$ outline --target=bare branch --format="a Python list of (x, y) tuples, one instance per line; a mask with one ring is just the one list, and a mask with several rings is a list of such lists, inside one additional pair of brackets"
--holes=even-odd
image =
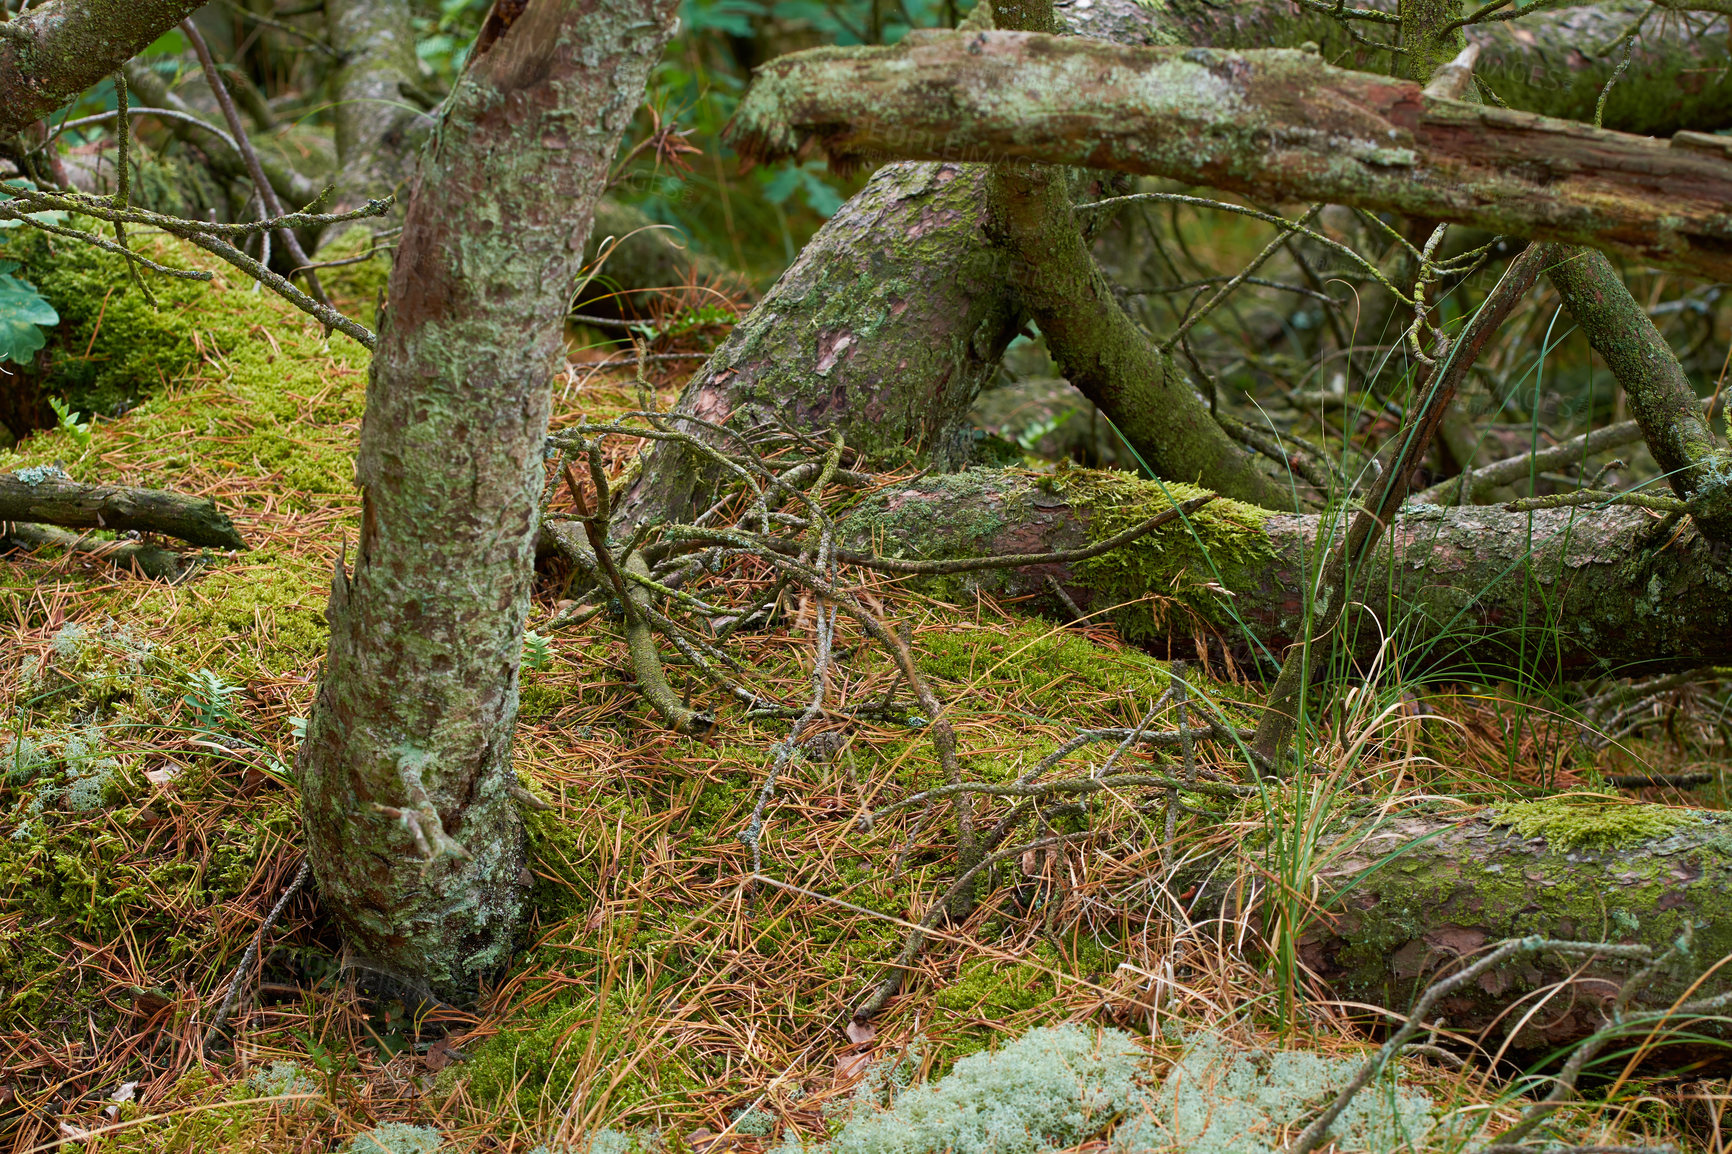
[(1273, 200), (1327, 201), (1622, 252), (1661, 268), (1732, 280), (1732, 227), (1722, 209), (1732, 198), (1732, 159), (1689, 138), (1667, 143), (1509, 110), (1425, 98), (1416, 83), (1337, 69), (1306, 53), (1122, 47), (1030, 32), (918, 33), (892, 48), (820, 49), (791, 54), (764, 65), (733, 123), (730, 137), (745, 154), (764, 160), (792, 155), (810, 140), (841, 165), (894, 158), (1039, 162), (1165, 176)]

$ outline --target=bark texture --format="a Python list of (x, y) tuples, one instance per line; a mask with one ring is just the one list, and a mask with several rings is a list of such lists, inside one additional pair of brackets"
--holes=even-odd
[(55, 111), (85, 89), (97, 83), (203, 5), (203, 0), (65, 0), (40, 6), (10, 22), (8, 34), (0, 37), (0, 136), (10, 135)]
[[(1406, 816), (1386, 820), (1367, 836), (1330, 851), (1323, 879), (1326, 907), (1301, 934), (1301, 960), (1336, 996), (1400, 1010), (1457, 961), (1503, 939), (1533, 935), (1560, 940), (1644, 944), (1661, 953), (1688, 927), (1695, 934), (1692, 949), (1632, 997), (1631, 1011), (1664, 1011), (1680, 999), (1710, 997), (1732, 988), (1732, 975), (1723, 967), (1693, 990), (1692, 983), (1732, 951), (1732, 820), (1706, 811), (1669, 811), (1657, 806), (1596, 805), (1551, 800), (1465, 818)], [(1513, 1034), (1512, 1049), (1548, 1050), (1577, 1041), (1603, 1027), (1608, 1004), (1639, 965), (1538, 953), (1493, 970), (1440, 1005), (1437, 1014), (1454, 1032), (1474, 1035), (1489, 1029), (1494, 1047)], [(1537, 993), (1556, 982), (1563, 988), (1540, 1006)], [(1507, 823), (1519, 813), (1529, 836)]]
[[(1394, 638), (1405, 670), (1449, 668), (1495, 677), (1519, 667), (1538, 677), (1684, 669), (1732, 662), (1732, 580), (1710, 544), (1692, 531), (1662, 550), (1671, 534), (1650, 541), (1655, 515), (1624, 508), (1512, 512), (1501, 508), (1409, 506), (1394, 521), (1347, 599), (1358, 606), (1343, 624), (1337, 651), (1368, 665), (1385, 638)], [(1082, 612), (1112, 619), (1127, 638), (1186, 657), (1199, 637), (1217, 635), (1236, 660), (1269, 667), (1305, 628), (1305, 592), (1317, 579), (1319, 534), (1340, 536), (1322, 516), (1273, 514), (1223, 499), (1112, 554), (1076, 565), (1042, 565), (931, 580), (938, 593), (964, 598), (977, 589), (1063, 619), (1070, 613), (1047, 584), (1052, 577)], [(927, 479), (876, 494), (846, 517), (851, 549), (914, 559), (1072, 550), (1103, 540), (1168, 506), (1162, 486), (1110, 473), (1068, 468), (1051, 477), (985, 469)], [(1549, 629), (1543, 652), (1530, 638)], [(1169, 486), (1181, 498), (1196, 490)]]
[[(1528, 14), (1517, 21), (1475, 25), (1465, 30), (1467, 41), (1482, 49), (1474, 73), (1511, 107), (1552, 117), (1591, 121), (1599, 95), (1624, 53), (1611, 51), (1630, 24), (1648, 8), (1647, 0), (1609, 0), (1605, 3)], [(1145, 5), (1137, 0), (1091, 0), (1084, 8), (1075, 0), (1055, 4), (1062, 30), (1128, 45), (1180, 45), (1232, 50), (1297, 47), (1306, 42), (1318, 44), (1324, 60), (1376, 73), (1389, 70), (1389, 55), (1352, 42), (1333, 17), (1280, 0), (1232, 0), (1220, 4), (1197, 0), (1173, 0)], [(1724, 67), (1728, 19), (1649, 19), (1635, 45), (1629, 65), (1608, 98), (1603, 122), (1608, 129), (1667, 137), (1680, 130), (1712, 131), (1732, 124), (1732, 71)], [(1372, 2), (1365, 7), (1395, 7)]]
[(326, 0), (325, 13), (330, 42), (342, 61), (334, 78), (333, 112), (338, 160), (337, 191), (329, 211), (345, 211), (362, 205), (368, 200), (400, 191), (433, 118), (414, 107), (403, 87), (415, 87), (421, 79), (408, 0)]
[(771, 159), (791, 155), (811, 140), (839, 164), (888, 159), (1028, 161), (1164, 176), (1276, 201), (1325, 201), (1618, 251), (1660, 267), (1718, 279), (1732, 277), (1732, 223), (1723, 210), (1732, 197), (1732, 158), (1722, 137), (1682, 133), (1666, 143), (1520, 112), (1423, 97), (1416, 83), (1333, 68), (1305, 52), (1130, 48), (1022, 32), (913, 34), (893, 48), (819, 49), (785, 56), (761, 68), (732, 125), (732, 140), (748, 155)]
[[(916, 459), (952, 468), (967, 457), (963, 423), (980, 386), (997, 370), (999, 358), (1021, 323), (1021, 308), (1006, 290), (1008, 275), (1002, 256), (986, 241), (980, 218), (986, 172), (976, 167), (948, 164), (910, 164), (885, 167), (819, 231), (793, 264), (687, 385), (675, 410), (744, 429), (781, 419), (808, 431), (835, 429), (863, 457), (886, 465)], [(720, 475), (678, 446), (660, 446), (648, 453), (640, 480), (625, 494), (621, 512), (628, 517), (690, 518), (711, 503)]]
[(673, 0), (533, 0), (511, 27), (470, 65), (446, 107), (413, 185), (370, 380), (357, 466), (363, 523), (351, 574), (338, 567), (331, 594), (329, 655), (299, 765), (306, 836), (323, 898), (364, 965), (449, 999), (471, 995), (480, 976), (508, 960), (525, 899), (522, 831), (512, 794), (511, 744), (553, 369), (562, 353), (563, 318), (607, 168), (669, 32)]
[(164, 533), (196, 545), (230, 549), (247, 548), (229, 517), (218, 509), (212, 501), (168, 491), (118, 486), (80, 484), (59, 473), (39, 475), (26, 471), (0, 473), (0, 522), (45, 522), (63, 527)]
[(1692, 513), (1706, 534), (1723, 541), (1732, 536), (1732, 456), (1720, 448), (1704, 415), (1702, 403), (1671, 347), (1605, 256), (1595, 250), (1546, 246), (1548, 276), (1572, 316), (1625, 391), (1632, 414), (1653, 457), (1680, 498), (1697, 503)]

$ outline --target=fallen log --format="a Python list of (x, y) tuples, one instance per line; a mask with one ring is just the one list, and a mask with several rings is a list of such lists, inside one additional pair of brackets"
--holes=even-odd
[(0, 524), (0, 543), (30, 550), (50, 547), (91, 560), (114, 564), (124, 570), (134, 568), (145, 577), (157, 580), (174, 580), (182, 575), (190, 558), (144, 542), (97, 540), (50, 526), (15, 522)]
[(74, 482), (58, 469), (39, 467), (0, 473), (0, 522), (36, 522), (72, 528), (99, 528), (163, 533), (199, 546), (244, 550), (247, 546), (229, 518), (210, 500), (167, 491), (108, 485), (87, 485)]
[[(1533, 936), (1561, 940), (1647, 945), (1660, 954), (1687, 930), (1693, 936), (1689, 953), (1658, 972), (1631, 996), (1631, 1011), (1664, 1011), (1680, 1000), (1710, 997), (1732, 990), (1732, 967), (1714, 969), (1732, 950), (1732, 819), (1724, 814), (1590, 798), (1563, 797), (1497, 806), (1470, 816), (1394, 816), (1322, 849), (1321, 891), (1314, 915), (1299, 933), (1299, 958), (1306, 972), (1336, 998), (1404, 1011), (1426, 986), (1501, 940)], [(1591, 959), (1540, 952), (1512, 961), (1449, 995), (1436, 1014), (1455, 1035), (1487, 1035), (1494, 1050), (1507, 1039), (1516, 1051), (1550, 1050), (1580, 1040), (1606, 1025), (1604, 1010), (1640, 965), (1605, 957)], [(1238, 878), (1217, 875), (1205, 886), (1190, 915), (1200, 919), (1255, 899), (1258, 881), (1248, 869)], [(1705, 1025), (1674, 1020), (1673, 1028)]]
[(1683, 132), (1664, 142), (1522, 112), (1421, 95), (1418, 83), (1331, 67), (1310, 53), (1280, 50), (1229, 52), (1191, 48), (1129, 48), (1076, 38), (1021, 32), (918, 32), (890, 48), (816, 49), (784, 56), (762, 67), (730, 126), (730, 140), (746, 156), (767, 160), (788, 157), (811, 142), (840, 165), (889, 160), (1026, 161), (1163, 176), (1276, 201), (1321, 201), (1468, 225), (1496, 232), (1617, 251), (1660, 267), (1715, 279), (1732, 279), (1732, 226), (1723, 209), (1732, 199), (1732, 159), (1722, 138)]
[[(1409, 505), (1394, 519), (1361, 584), (1347, 593), (1358, 608), (1344, 617), (1338, 651), (1367, 666), (1388, 640), (1407, 670), (1448, 669), (1497, 678), (1519, 668), (1538, 678), (1658, 672), (1732, 663), (1732, 573), (1694, 529), (1656, 535), (1659, 516), (1631, 508), (1537, 510)], [(1306, 596), (1321, 557), (1317, 538), (1333, 529), (1324, 515), (1284, 515), (1222, 499), (1121, 549), (1086, 561), (913, 578), (941, 596), (968, 600), (978, 591), (1066, 621), (1075, 610), (1116, 624), (1122, 636), (1160, 651), (1189, 657), (1199, 640), (1254, 668), (1270, 670), (1305, 627)], [(864, 500), (839, 521), (846, 545), (857, 554), (915, 560), (1076, 550), (1112, 537), (1198, 490), (1090, 470), (1064, 469), (1053, 475), (979, 469), (888, 488)]]

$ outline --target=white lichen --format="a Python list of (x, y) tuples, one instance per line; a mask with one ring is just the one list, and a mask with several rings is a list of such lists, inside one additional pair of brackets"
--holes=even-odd
[[(1333, 1056), (1305, 1050), (1236, 1049), (1215, 1036), (1195, 1041), (1152, 1093), (1146, 1093), (1113, 1134), (1112, 1149), (1125, 1152), (1178, 1148), (1190, 1154), (1267, 1154), (1278, 1149), (1349, 1082), (1364, 1061), (1361, 1055)], [(1414, 1149), (1435, 1121), (1433, 1102), (1424, 1092), (1403, 1088), (1394, 1074), (1361, 1090), (1331, 1129), (1335, 1150), (1360, 1154), (1387, 1154)]]
[(1114, 1030), (1097, 1032), (1072, 1025), (1035, 1029), (998, 1052), (971, 1055), (958, 1061), (950, 1074), (938, 1082), (903, 1089), (888, 1108), (855, 1114), (828, 1145), (833, 1154), (1023, 1154), (1060, 1149), (1093, 1137), (1134, 1104), (1146, 1059), (1128, 1035)]
[(442, 1135), (434, 1128), (395, 1122), (388, 1122), (351, 1138), (341, 1149), (340, 1154), (435, 1154), (442, 1142)]

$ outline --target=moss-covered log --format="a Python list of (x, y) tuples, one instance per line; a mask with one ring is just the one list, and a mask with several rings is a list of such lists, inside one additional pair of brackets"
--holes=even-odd
[[(1518, 513), (1499, 508), (1409, 506), (1396, 518), (1350, 600), (1365, 607), (1344, 618), (1342, 651), (1368, 663), (1385, 637), (1395, 640), (1405, 669), (1449, 667), (1499, 676), (1518, 666), (1538, 676), (1675, 669), (1732, 662), (1732, 575), (1692, 529), (1671, 545), (1651, 538), (1654, 517), (1637, 509), (1555, 510)], [(1063, 619), (1070, 613), (1048, 582), (1051, 577), (1083, 612), (1112, 619), (1127, 638), (1188, 656), (1198, 635), (1216, 634), (1239, 661), (1266, 662), (1300, 637), (1307, 589), (1315, 580), (1323, 516), (1273, 514), (1223, 498), (1123, 549), (1074, 565), (1044, 565), (939, 579), (938, 591), (964, 597), (974, 587)], [(1066, 468), (1053, 476), (981, 469), (889, 489), (860, 504), (844, 521), (853, 548), (886, 556), (924, 559), (1077, 549), (1111, 537), (1197, 489), (1139, 481), (1120, 474)]]
[[(905, 162), (886, 166), (807, 245), (796, 262), (683, 392), (675, 408), (711, 419), (731, 416), (741, 429), (773, 417), (824, 425), (870, 456), (952, 468), (967, 456), (966, 414), (1022, 318), (1008, 269), (984, 235), (985, 179), (978, 167)], [(1616, 0), (1606, 6), (1557, 10), (1469, 31), (1483, 49), (1477, 68), (1512, 105), (1553, 116), (1589, 119), (1612, 65), (1589, 47), (1609, 47), (1646, 3)], [(1331, 60), (1356, 50), (1335, 21), (1280, 0), (1254, 0), (1226, 5), (1187, 0), (1148, 5), (1132, 0), (1056, 3), (1056, 23), (1063, 33), (1133, 45), (1193, 45), (1224, 49), (1321, 44)], [(1607, 126), (1641, 132), (1713, 129), (1732, 122), (1732, 73), (1719, 69), (1713, 44), (1667, 24), (1643, 39), (1606, 109)], [(620, 507), (627, 516), (685, 519), (709, 504), (718, 478), (678, 447), (651, 449), (644, 473)]]
[[(1623, 51), (1612, 52), (1633, 21), (1649, 9), (1648, 0), (1609, 0), (1605, 3), (1525, 13), (1519, 21), (1478, 24), (1465, 29), (1467, 41), (1481, 49), (1474, 74), (1510, 107), (1557, 118), (1590, 121), (1603, 88), (1623, 59)], [(1062, 30), (1128, 45), (1180, 45), (1221, 49), (1294, 48), (1313, 42), (1330, 62), (1367, 71), (1388, 71), (1389, 54), (1350, 39), (1341, 22), (1331, 15), (1284, 0), (1238, 0), (1229, 4), (1198, 0), (1087, 0), (1062, 0), (1054, 6)], [(1629, 63), (1605, 102), (1604, 126), (1621, 131), (1661, 137), (1685, 130), (1709, 132), (1732, 124), (1732, 71), (1723, 67), (1729, 20), (1722, 18), (1650, 19), (1633, 45)], [(1394, 11), (1394, 5), (1373, 0), (1360, 6)]]
[(812, 141), (839, 164), (896, 159), (1028, 161), (1164, 176), (1274, 200), (1323, 201), (1470, 225), (1491, 231), (1617, 250), (1661, 267), (1714, 278), (1732, 277), (1732, 224), (1722, 210), (1732, 198), (1732, 157), (1719, 137), (1682, 133), (1667, 143), (1526, 113), (1422, 96), (1418, 83), (1333, 68), (1312, 54), (1279, 50), (1222, 53), (1199, 49), (1131, 48), (1025, 32), (936, 32), (912, 35), (892, 48), (816, 49), (780, 58), (760, 69), (730, 128), (735, 145), (750, 156), (780, 159)]
[[(1469, 817), (1397, 816), (1356, 832), (1324, 853), (1322, 901), (1300, 934), (1300, 957), (1306, 969), (1340, 998), (1405, 1010), (1425, 986), (1483, 947), (1514, 937), (1648, 945), (1658, 955), (1688, 929), (1692, 948), (1632, 994), (1632, 1011), (1664, 1011), (1681, 999), (1706, 997), (1732, 990), (1732, 970), (1722, 968), (1693, 989), (1693, 984), (1732, 950), (1732, 818), (1710, 812), (1567, 797), (1502, 805)], [(1493, 970), (1442, 1002), (1436, 1015), (1460, 1035), (1489, 1030), (1493, 1048), (1507, 1039), (1517, 1051), (1551, 1050), (1602, 1029), (1608, 1004), (1640, 964), (1539, 952)], [(1248, 891), (1216, 879), (1200, 904), (1235, 903)]]
[(164, 533), (196, 545), (243, 550), (247, 547), (230, 519), (207, 498), (192, 497), (170, 491), (120, 486), (79, 484), (58, 470), (40, 469), (0, 472), (0, 521), (43, 522), (64, 527)]

